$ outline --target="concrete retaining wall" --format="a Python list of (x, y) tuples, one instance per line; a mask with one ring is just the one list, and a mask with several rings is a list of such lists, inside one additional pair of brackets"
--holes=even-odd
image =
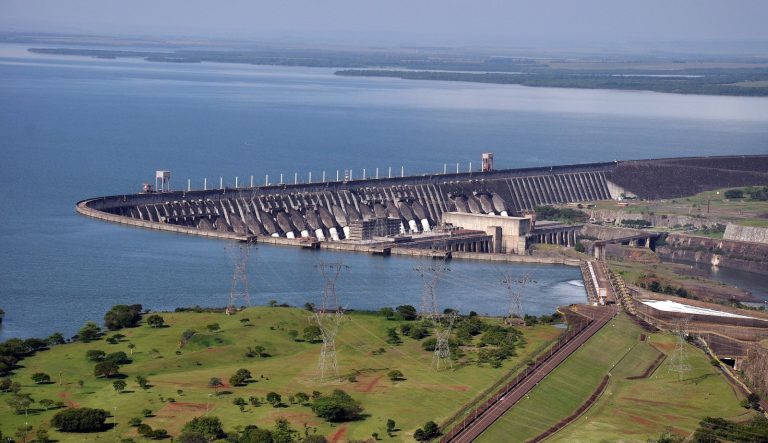
[(743, 226), (731, 223), (727, 223), (724, 235), (724, 239), (730, 240), (768, 244), (768, 228), (752, 227)]

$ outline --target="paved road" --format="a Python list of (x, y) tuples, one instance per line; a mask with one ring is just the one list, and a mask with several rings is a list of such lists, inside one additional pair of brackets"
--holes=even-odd
[(614, 317), (618, 310), (614, 305), (607, 307), (587, 307), (582, 312), (596, 320), (570, 342), (558, 351), (543, 364), (536, 369), (522, 382), (508, 393), (499, 401), (457, 435), (448, 441), (452, 443), (468, 443), (473, 441), (522, 398), (553, 370)]

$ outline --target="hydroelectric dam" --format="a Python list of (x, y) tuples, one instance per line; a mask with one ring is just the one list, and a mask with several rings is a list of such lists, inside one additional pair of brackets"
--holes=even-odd
[(768, 184), (768, 155), (747, 156), (697, 157), (623, 161), (515, 169), (493, 170), (492, 163), (483, 166), (484, 171), (364, 179), (179, 191), (159, 189), (141, 193), (90, 198), (77, 203), (76, 210), (84, 216), (145, 228), (232, 240), (267, 242), (308, 247), (326, 247), (374, 252), (400, 246), (421, 249), (491, 253), (524, 254), (527, 243), (534, 241), (572, 246), (575, 241), (575, 230), (559, 224), (536, 223), (530, 212), (538, 205), (576, 203), (636, 196), (644, 199), (674, 198), (723, 187)]

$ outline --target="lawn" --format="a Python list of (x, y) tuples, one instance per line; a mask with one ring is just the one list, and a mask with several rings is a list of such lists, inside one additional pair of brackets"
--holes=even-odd
[(667, 333), (650, 334), (646, 342), (638, 338), (644, 332), (627, 318), (621, 314), (597, 334), (534, 389), (529, 396), (514, 407), (481, 436), (480, 442), (507, 441), (527, 441), (570, 414), (593, 392), (605, 374), (611, 373), (610, 382), (600, 399), (578, 419), (548, 439), (548, 441), (577, 442), (621, 441), (645, 441), (668, 430), (685, 435), (695, 430), (699, 421), (706, 416), (717, 416), (731, 418), (749, 415), (739, 404), (740, 398), (710, 364), (704, 353), (690, 345), (685, 344), (685, 354), (692, 369), (679, 382), (677, 374), (669, 371), (670, 358), (665, 359), (649, 378), (630, 380), (626, 378), (642, 375), (660, 352), (671, 353), (675, 346), (675, 337)]
[[(260, 307), (248, 309), (233, 316), (217, 313), (162, 313), (168, 327), (154, 328), (144, 325), (118, 331), (127, 336), (115, 345), (102, 339), (89, 343), (74, 343), (57, 346), (22, 361), (23, 366), (13, 377), (32, 398), (62, 401), (69, 406), (100, 407), (114, 414), (107, 423), (116, 423), (115, 429), (99, 434), (66, 434), (50, 431), (51, 437), (62, 442), (136, 437), (135, 429), (128, 425), (129, 419), (142, 416), (142, 409), (150, 409), (153, 415), (142, 420), (151, 427), (164, 429), (176, 436), (185, 422), (196, 416), (208, 413), (220, 417), (226, 431), (251, 424), (271, 427), (277, 417), (285, 417), (303, 434), (305, 430), (335, 437), (338, 441), (369, 438), (376, 431), (384, 440), (409, 441), (413, 432), (428, 420), (440, 422), (519, 363), (530, 357), (529, 353), (555, 338), (561, 331), (551, 326), (524, 327), (526, 346), (499, 368), (474, 364), (459, 365), (450, 370), (436, 371), (431, 368), (432, 353), (422, 350), (421, 342), (403, 336), (400, 346), (386, 343), (387, 329), (402, 323), (373, 314), (351, 313), (342, 323), (337, 341), (341, 379), (318, 380), (317, 364), (321, 345), (295, 341), (288, 335), (291, 330), (301, 331), (310, 324), (308, 311), (294, 308)], [(290, 404), (289, 397), (299, 392), (310, 394), (314, 391), (327, 393), (336, 388), (345, 390), (363, 404), (365, 417), (361, 420), (333, 426), (316, 417), (307, 405)], [(86, 360), (85, 351), (93, 349), (130, 352), (129, 343), (134, 344), (132, 363), (120, 367), (128, 386), (126, 392), (118, 393), (112, 388), (112, 381), (93, 376), (93, 363)], [(0, 431), (10, 436), (26, 421), (36, 428), (47, 424), (56, 412), (31, 410), (28, 417), (14, 414), (5, 401), (11, 394), (0, 394)], [(241, 367), (250, 370), (255, 380), (244, 387), (223, 386), (220, 390), (232, 394), (217, 395), (207, 382), (214, 376), (226, 381)], [(271, 390), (283, 396), (284, 407), (246, 405), (244, 412), (231, 402), (237, 397), (265, 397)], [(29, 377), (37, 371), (51, 375), (52, 384), (35, 385)], [(270, 357), (246, 357), (247, 347), (263, 346)], [(178, 341), (187, 328), (199, 331), (181, 350)], [(399, 431), (390, 439), (385, 432), (387, 418), (395, 419)], [(404, 372), (405, 380), (393, 382), (386, 375), (392, 368)], [(137, 375), (148, 377), (151, 388), (144, 390), (134, 381)], [(217, 322), (222, 330), (210, 333), (205, 326)], [(356, 381), (348, 381), (349, 375), (355, 375)]]
[(603, 201), (595, 202), (595, 209), (620, 210), (630, 214), (685, 215), (706, 218), (715, 218), (734, 222), (745, 226), (768, 227), (768, 218), (764, 218), (768, 211), (768, 202), (762, 201), (752, 201), (748, 198), (732, 199), (725, 198), (725, 191), (732, 189), (746, 189), (742, 187), (735, 187), (703, 192), (692, 196), (666, 200), (646, 201), (624, 201), (630, 206), (620, 206), (619, 202), (613, 201)]

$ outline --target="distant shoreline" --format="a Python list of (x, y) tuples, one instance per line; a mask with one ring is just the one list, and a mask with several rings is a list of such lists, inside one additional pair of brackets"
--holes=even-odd
[[(742, 68), (706, 68), (673, 70), (646, 69), (629, 71), (612, 68), (588, 69), (553, 68), (547, 64), (535, 64), (525, 60), (513, 60), (501, 66), (490, 66), (484, 61), (462, 64), (455, 62), (408, 61), (395, 58), (386, 60), (355, 53), (349, 54), (306, 53), (298, 54), (276, 52), (183, 50), (171, 51), (140, 51), (112, 49), (59, 48), (28, 48), (30, 53), (57, 55), (84, 56), (100, 59), (139, 58), (149, 62), (168, 63), (195, 63), (210, 62), (254, 65), (329, 68), (338, 69), (334, 75), (354, 77), (384, 77), (414, 80), (450, 81), (495, 84), (511, 84), (534, 87), (644, 91), (681, 94), (700, 95), (768, 97), (768, 67)], [(381, 69), (385, 62), (387, 66), (392, 65), (392, 69)]]
[[(540, 73), (481, 73), (467, 72), (386, 70), (368, 69), (347, 69), (334, 72), (338, 76), (363, 77), (384, 77), (408, 80), (423, 80), (497, 84), (509, 84), (533, 87), (643, 91), (696, 95), (768, 97), (768, 87), (737, 86), (733, 83), (717, 83), (702, 76), (692, 77), (653, 75), (642, 76), (636, 75), (602, 74), (564, 74), (556, 75)], [(740, 80), (745, 83), (751, 80)]]

